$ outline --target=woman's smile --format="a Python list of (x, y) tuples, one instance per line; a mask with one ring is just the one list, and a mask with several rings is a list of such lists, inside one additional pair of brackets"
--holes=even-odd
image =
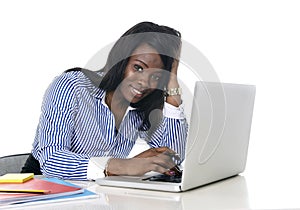
[(132, 86), (133, 85), (130, 85), (130, 89), (132, 93), (134, 96), (134, 97), (141, 98), (143, 97), (144, 93), (145, 92), (140, 91)]

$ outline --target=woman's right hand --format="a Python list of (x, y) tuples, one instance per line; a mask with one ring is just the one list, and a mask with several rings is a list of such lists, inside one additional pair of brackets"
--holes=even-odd
[(174, 162), (174, 158), (176, 158), (176, 153), (172, 150), (166, 147), (159, 148), (152, 148), (147, 150), (132, 158), (128, 159), (124, 159), (114, 158), (110, 160), (107, 169), (107, 174), (112, 175), (120, 175), (139, 176), (151, 171), (154, 171), (160, 173), (169, 175), (173, 175), (176, 173), (176, 169), (173, 168), (177, 165)]

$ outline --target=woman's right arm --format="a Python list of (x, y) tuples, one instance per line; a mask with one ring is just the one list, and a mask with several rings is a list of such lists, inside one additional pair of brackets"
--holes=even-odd
[(42, 173), (47, 176), (56, 177), (64, 179), (71, 179), (86, 180), (87, 170), (89, 159), (87, 155), (75, 153), (70, 151), (71, 145), (71, 139), (74, 132), (74, 121), (76, 114), (76, 96), (75, 79), (68, 74), (63, 74), (54, 80), (48, 88), (44, 96), (41, 114), (36, 136), (34, 150), (33, 152), (40, 163)]

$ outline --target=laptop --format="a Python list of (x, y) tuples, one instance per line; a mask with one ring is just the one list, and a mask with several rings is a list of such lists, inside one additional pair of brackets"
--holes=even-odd
[(173, 192), (182, 192), (230, 177), (240, 174), (244, 171), (246, 164), (249, 141), (256, 88), (252, 85), (211, 82), (197, 81), (195, 85), (193, 101), (186, 147), (186, 152), (184, 161), (181, 165), (182, 172), (181, 176), (172, 177), (152, 172), (148, 173), (141, 177), (131, 176), (112, 176), (96, 179), (96, 183), (103, 186), (107, 186), (154, 190)]

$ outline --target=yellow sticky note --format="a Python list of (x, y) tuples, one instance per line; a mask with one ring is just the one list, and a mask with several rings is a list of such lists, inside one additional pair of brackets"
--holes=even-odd
[(8, 173), (2, 176), (0, 176), (0, 183), (23, 183), (33, 178), (34, 176), (34, 174), (32, 173)]

